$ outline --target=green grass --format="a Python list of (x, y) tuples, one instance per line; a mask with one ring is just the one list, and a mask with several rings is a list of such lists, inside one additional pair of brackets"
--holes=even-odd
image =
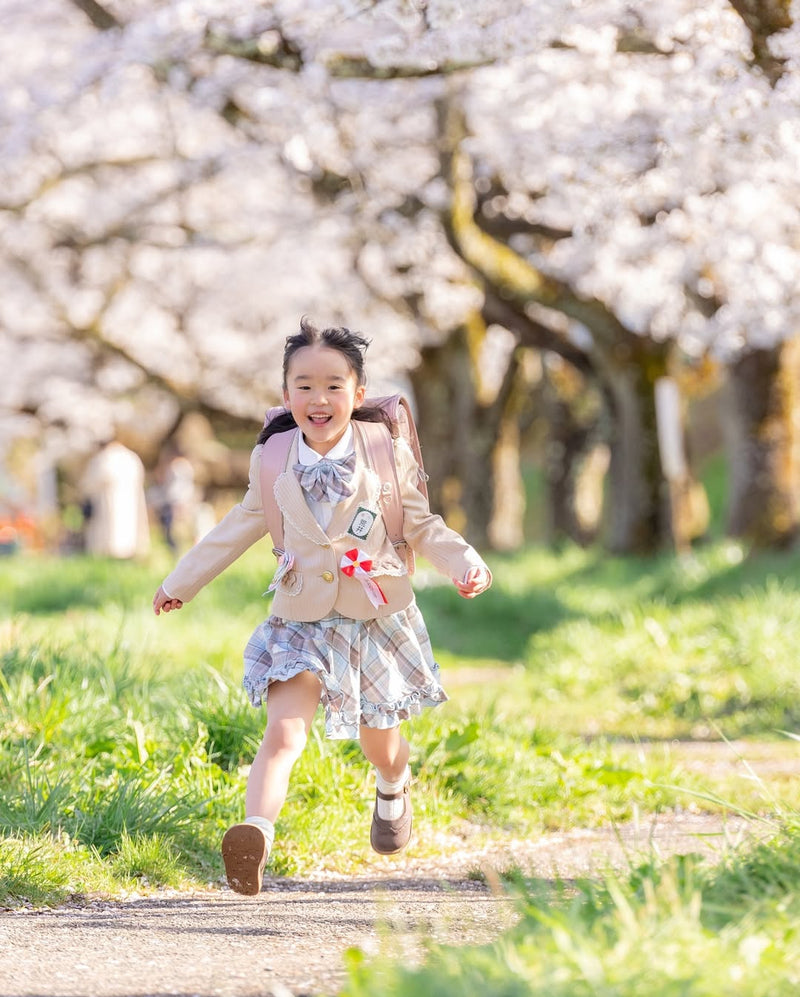
[[(600, 825), (684, 805), (719, 810), (718, 797), (762, 814), (796, 808), (800, 791), (786, 774), (797, 745), (780, 732), (800, 729), (797, 668), (799, 555), (745, 558), (737, 546), (717, 542), (684, 561), (666, 557), (645, 562), (568, 547), (557, 553), (540, 548), (492, 560), (497, 584), (478, 601), (461, 600), (450, 586), (435, 584), (422, 566), (418, 596), (452, 700), (406, 725), (412, 742), (418, 855), (437, 837), (423, 833), (467, 825), (482, 838)], [(156, 619), (150, 608), (151, 594), (170, 565), (160, 553), (146, 565), (15, 556), (0, 563), (0, 832), (17, 871), (0, 881), (0, 904), (57, 902), (70, 893), (126, 893), (134, 879), (143, 887), (216, 883), (222, 874), (217, 845), (226, 825), (241, 818), (247, 767), (263, 733), (264, 713), (248, 707), (240, 685), (242, 646), (269, 606), (261, 596), (270, 575), (263, 551), (255, 548), (182, 611)], [(307, 749), (295, 770), (289, 800), (281, 817), (271, 871), (279, 875), (365, 868), (371, 857), (366, 840), (373, 780), (356, 744), (325, 741), (319, 716)], [(738, 775), (733, 764), (722, 773), (688, 764), (678, 742), (695, 738), (747, 739), (783, 761), (767, 785)]]
[(492, 944), (469, 948), (431, 945), (423, 968), (410, 968), (383, 955), (368, 961), (360, 951), (351, 951), (349, 980), (343, 997), (445, 997), (470, 997), (478, 993), (501, 997), (733, 997), (779, 997), (796, 993), (800, 980), (800, 826), (794, 823), (747, 852), (734, 853), (713, 865), (694, 854), (646, 863), (625, 873), (563, 885), (517, 877), (510, 886), (517, 899), (518, 922)]

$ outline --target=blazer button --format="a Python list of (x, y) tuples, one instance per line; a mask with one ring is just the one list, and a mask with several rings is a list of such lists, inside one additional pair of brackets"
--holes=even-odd
[(333, 581), (334, 577), (333, 573), (329, 571), (324, 571), (321, 576), (324, 581), (329, 583)]

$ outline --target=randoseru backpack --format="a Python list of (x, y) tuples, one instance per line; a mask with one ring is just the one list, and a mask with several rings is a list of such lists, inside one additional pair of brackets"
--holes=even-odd
[[(400, 393), (386, 396), (364, 399), (364, 407), (380, 408), (387, 414), (392, 426), (391, 434), (384, 423), (352, 420), (354, 431), (360, 434), (369, 464), (382, 481), (381, 510), (388, 538), (412, 574), (415, 565), (414, 554), (403, 537), (403, 510), (392, 441), (393, 437), (402, 436), (412, 449), (419, 468), (417, 486), (424, 497), (428, 498), (427, 477), (424, 470), (418, 434), (408, 402)], [(292, 439), (292, 431), (273, 434), (263, 445), (261, 464), (261, 492), (266, 522), (276, 552), (283, 553), (283, 526), (282, 515), (275, 499), (273, 488), (277, 476), (284, 471)], [(266, 412), (264, 427), (287, 411), (284, 407), (273, 407)]]

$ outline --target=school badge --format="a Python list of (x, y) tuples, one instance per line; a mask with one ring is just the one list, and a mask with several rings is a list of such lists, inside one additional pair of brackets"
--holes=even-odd
[(372, 528), (377, 517), (377, 513), (366, 508), (360, 506), (346, 532), (357, 539), (362, 540), (367, 538)]

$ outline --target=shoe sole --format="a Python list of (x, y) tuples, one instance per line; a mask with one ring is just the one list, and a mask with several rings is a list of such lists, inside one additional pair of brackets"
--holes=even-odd
[(257, 895), (261, 891), (263, 872), (268, 855), (266, 839), (260, 828), (254, 825), (240, 824), (232, 827), (226, 832), (222, 840), (221, 850), (228, 884), (233, 891), (245, 895)]

